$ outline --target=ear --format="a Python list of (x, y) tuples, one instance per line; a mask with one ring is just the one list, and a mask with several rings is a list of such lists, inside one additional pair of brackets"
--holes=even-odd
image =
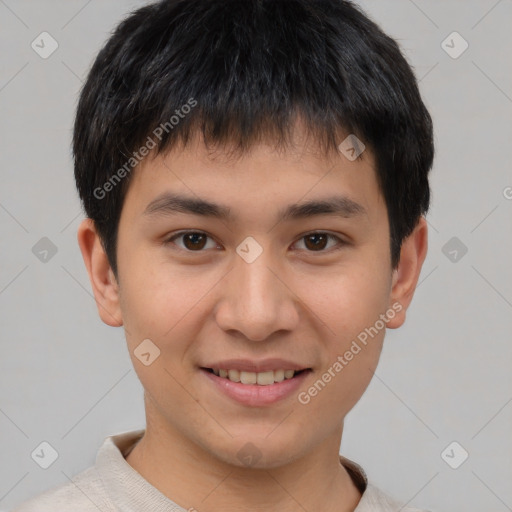
[(100, 317), (104, 323), (110, 326), (117, 327), (123, 325), (119, 297), (119, 288), (100, 239), (92, 219), (88, 218), (82, 221), (78, 229), (77, 237), (80, 248), (92, 287), (98, 310)]
[(392, 284), (392, 288), (390, 296), (390, 304), (397, 313), (394, 317), (387, 322), (387, 328), (399, 328), (405, 321), (406, 315), (406, 311), (412, 300), (422, 267), (424, 261), (427, 253), (428, 243), (428, 236), (427, 223), (424, 217), (421, 217), (412, 233), (404, 241), (401, 248), (399, 266), (393, 271)]

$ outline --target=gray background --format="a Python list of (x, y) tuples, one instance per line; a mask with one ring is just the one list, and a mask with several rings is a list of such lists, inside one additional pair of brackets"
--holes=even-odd
[[(512, 371), (512, 266), (512, 193), (511, 154), (512, 71), (510, 66), (512, 1), (368, 0), (361, 3), (371, 17), (400, 42), (420, 81), (422, 93), (435, 122), (437, 153), (432, 177), (433, 201), (430, 216), (430, 249), (405, 326), (388, 332), (380, 365), (366, 393), (347, 418), (341, 452), (363, 465), (373, 483), (411, 505), (439, 511), (512, 511)], [(92, 60), (112, 29), (128, 11), (147, 2), (140, 1), (101, 0), (0, 0), (0, 145), (1, 149), (0, 228), (0, 319), (1, 323), (0, 394), (0, 508), (6, 510), (35, 494), (68, 480), (93, 463), (98, 448), (106, 436), (144, 426), (143, 393), (127, 353), (122, 330), (109, 327), (100, 322), (76, 239), (76, 230), (82, 215), (74, 187), (70, 149), (71, 130), (77, 94)], [(59, 458), (45, 471), (32, 460), (31, 453), (44, 440), (57, 449)], [(48, 59), (42, 59), (30, 46), (42, 31), (48, 31), (60, 46)], [(452, 469), (440, 455), (451, 442), (457, 441), (470, 456), (458, 469)], [(455, 30), (470, 44), (458, 58), (450, 57), (440, 44)], [(48, 237), (58, 249), (43, 262), (31, 250), (42, 237)], [(447, 453), (452, 464), (460, 461), (461, 447)], [(460, 39), (447, 39), (452, 53), (461, 50)]]

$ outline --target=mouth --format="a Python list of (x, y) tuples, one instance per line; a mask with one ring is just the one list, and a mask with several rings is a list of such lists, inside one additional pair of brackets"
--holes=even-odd
[[(267, 364), (265, 370), (257, 372), (232, 368), (219, 368), (199, 367), (200, 371), (217, 392), (242, 405), (253, 407), (261, 407), (270, 406), (282, 400), (289, 399), (304, 385), (309, 374), (313, 372), (312, 368), (282, 369), (284, 368), (269, 369)], [(256, 365), (247, 363), (246, 368)]]
[(217, 376), (231, 381), (232, 382), (248, 385), (256, 385), (265, 386), (283, 382), (283, 381), (295, 378), (305, 372), (311, 371), (311, 368), (307, 368), (299, 370), (281, 369), (272, 370), (261, 372), (254, 372), (235, 369), (209, 368), (202, 367), (201, 369)]

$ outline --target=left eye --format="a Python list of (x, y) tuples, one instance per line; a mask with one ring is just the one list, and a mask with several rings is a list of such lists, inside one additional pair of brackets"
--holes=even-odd
[[(166, 241), (166, 243), (173, 242), (177, 239), (183, 240), (183, 246), (177, 245), (181, 248), (190, 252), (201, 252), (202, 249), (207, 248), (207, 239), (213, 240), (210, 236), (203, 232), (193, 231), (189, 231), (185, 232), (181, 232), (174, 235)], [(314, 232), (302, 236), (298, 241), (305, 241), (304, 245), (308, 250), (308, 252), (320, 252), (325, 250), (328, 240), (333, 240), (342, 246), (343, 240), (336, 236), (325, 232)], [(213, 248), (217, 245), (213, 243), (213, 247), (208, 248)]]
[(312, 251), (307, 252), (320, 252), (326, 249), (328, 239), (337, 241), (339, 245), (343, 245), (343, 240), (336, 236), (328, 233), (322, 232), (314, 232), (305, 235), (300, 238), (299, 241), (305, 241), (305, 245), (308, 249), (312, 248)]

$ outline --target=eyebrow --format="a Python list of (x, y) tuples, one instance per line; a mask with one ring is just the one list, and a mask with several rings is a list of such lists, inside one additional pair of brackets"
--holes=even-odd
[[(202, 199), (173, 193), (164, 193), (149, 203), (143, 212), (143, 216), (164, 215), (172, 215), (179, 213), (191, 214), (223, 220), (233, 220), (234, 217), (231, 208)], [(280, 210), (277, 215), (277, 220), (281, 221), (295, 219), (301, 219), (321, 215), (332, 215), (347, 218), (367, 214), (366, 209), (360, 204), (345, 196), (332, 196), (318, 200), (311, 200), (301, 203), (291, 204)]]

